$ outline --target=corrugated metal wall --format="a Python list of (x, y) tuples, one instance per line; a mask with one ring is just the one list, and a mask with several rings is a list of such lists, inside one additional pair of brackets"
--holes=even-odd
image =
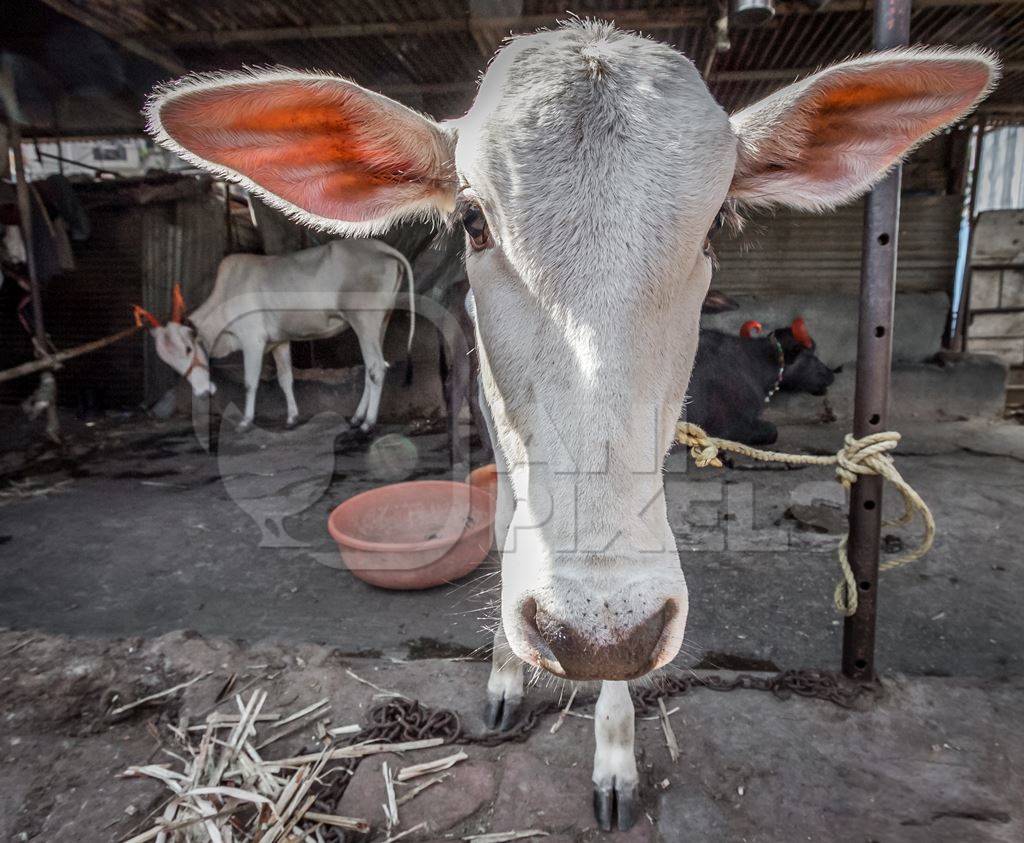
[[(147, 184), (136, 182), (99, 182), (76, 186), (76, 194), (88, 210), (93, 230), (88, 242), (74, 244), (75, 270), (52, 279), (44, 288), (44, 311), (48, 333), (57, 348), (64, 349), (111, 334), (131, 325), (130, 304), (139, 303), (162, 320), (170, 314), (172, 284), (181, 282), (188, 305), (195, 307), (208, 295), (225, 248), (226, 232), (223, 201), (210, 192), (209, 183), (188, 178)], [(107, 409), (133, 407), (160, 397), (179, 377), (157, 358), (151, 339), (142, 334), (68, 362), (58, 375), (60, 403), (74, 406), (85, 393), (93, 393)], [(13, 313), (21, 294), (11, 282), (0, 295), (0, 370), (32, 359), (31, 343)], [(0, 400), (20, 400), (36, 386), (36, 379), (29, 377), (0, 385)]]
[(1024, 208), (1024, 126), (1005, 126), (993, 129), (985, 133), (977, 182), (976, 213), (993, 210), (1018, 209)]
[[(173, 284), (180, 283), (189, 309), (193, 309), (203, 302), (212, 289), (217, 267), (224, 254), (226, 241), (223, 202), (208, 193), (172, 203), (153, 204), (142, 209), (140, 269), (142, 305), (163, 321), (170, 313)], [(145, 399), (153, 402), (179, 380), (179, 376), (157, 357), (152, 341), (145, 344)]]
[[(75, 270), (52, 278), (43, 289), (43, 305), (48, 333), (58, 348), (68, 348), (115, 333), (131, 324), (130, 304), (140, 299), (138, 264), (141, 223), (138, 215), (126, 214), (119, 208), (98, 208), (90, 211), (92, 234), (87, 242), (74, 244)], [(81, 400), (98, 399), (101, 405), (109, 408), (133, 406), (141, 400), (143, 392), (142, 339), (136, 336), (66, 363), (57, 374), (60, 402), (73, 406)], [(25, 333), (5, 306), (0, 353), (0, 369), (32, 359), (31, 346)], [(0, 399), (13, 400), (22, 397), (35, 388), (38, 378), (28, 377), (4, 384)]]
[[(763, 293), (770, 291), (788, 293), (857, 292), (860, 278), (863, 202), (821, 215), (782, 210), (772, 215), (751, 216), (740, 238), (719, 237), (715, 245), (720, 264), (713, 281), (714, 287), (728, 293)], [(950, 291), (957, 253), (960, 197), (941, 196), (903, 196), (897, 277), (900, 292)]]

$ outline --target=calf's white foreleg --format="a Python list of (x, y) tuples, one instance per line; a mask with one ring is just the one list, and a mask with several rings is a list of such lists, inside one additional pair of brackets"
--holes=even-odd
[[(499, 618), (493, 646), (492, 667), (487, 686), (487, 705), (485, 711), (485, 722), (488, 728), (506, 730), (516, 725), (524, 697), (524, 664), (512, 651), (507, 641)], [(495, 436), (493, 420), (478, 380), (476, 386), (480, 412), (494, 447), (495, 461), (499, 468), (497, 480), (497, 497), (494, 530), (495, 546), (500, 550), (504, 545), (514, 510), (514, 498), (500, 447)], [(474, 311), (467, 307), (472, 318)], [(471, 295), (467, 301), (472, 302)]]
[(634, 709), (627, 681), (603, 681), (595, 709), (595, 750), (593, 774), (595, 815), (600, 828), (610, 832), (615, 817), (619, 830), (628, 830), (634, 822), (637, 805), (638, 776), (634, 749), (635, 729)]
[(238, 428), (240, 432), (251, 429), (254, 420), (256, 395), (258, 389), (264, 354), (266, 346), (263, 341), (252, 341), (242, 346), (245, 390), (245, 408), (243, 420)]
[(490, 729), (506, 730), (515, 725), (518, 720), (522, 705), (524, 690), (524, 663), (513, 653), (506, 640), (500, 621), (494, 637), (492, 657), (492, 667), (487, 686), (487, 704), (484, 717), (486, 726)]
[(284, 394), (287, 406), (287, 427), (294, 426), (298, 418), (298, 410), (293, 388), (294, 380), (290, 349), (290, 343), (286, 342), (274, 346), (273, 353), (276, 369), (277, 380), (281, 389)]

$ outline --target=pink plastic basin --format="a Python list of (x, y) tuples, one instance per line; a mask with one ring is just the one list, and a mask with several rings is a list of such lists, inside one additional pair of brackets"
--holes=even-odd
[(468, 484), (445, 481), (418, 481), (388, 485), (352, 497), (333, 509), (328, 520), (328, 530), (338, 545), (343, 563), (359, 578), (375, 586), (391, 589), (425, 589), (458, 579), (478, 567), (491, 548), (494, 503), (487, 492)]
[(492, 506), (491, 510), (493, 519), (496, 506), (497, 496), (497, 483), (498, 485), (496, 465), (493, 463), (476, 468), (470, 472), (466, 482), (475, 487), (483, 490), (492, 496)]

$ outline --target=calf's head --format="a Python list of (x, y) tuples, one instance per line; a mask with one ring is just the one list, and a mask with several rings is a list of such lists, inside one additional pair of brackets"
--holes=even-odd
[(154, 341), (157, 354), (163, 361), (187, 380), (196, 396), (212, 395), (217, 390), (210, 377), (208, 354), (197, 339), (195, 329), (190, 325), (184, 324), (185, 304), (180, 288), (176, 283), (173, 289), (172, 315), (169, 321), (163, 325), (149, 312), (138, 306), (134, 307), (136, 323), (141, 327), (147, 327)]
[(511, 40), (491, 62), (470, 111), (461, 119), (440, 124), (353, 83), (326, 75), (281, 71), (190, 77), (157, 92), (149, 105), (150, 128), (167, 147), (222, 177), (232, 178), (301, 221), (344, 234), (377, 233), (403, 217), (430, 215), (457, 219), (467, 230), (467, 270), (475, 297), (484, 388), (516, 500), (503, 548), (502, 621), (512, 648), (524, 660), (570, 678), (617, 679), (637, 677), (672, 660), (682, 641), (689, 600), (663, 498), (661, 467), (683, 402), (698, 337), (699, 314), (713, 269), (708, 236), (724, 203), (826, 209), (861, 194), (918, 142), (966, 113), (989, 89), (996, 71), (992, 58), (978, 51), (910, 50), (872, 56), (834, 66), (730, 117), (717, 105), (691, 61), (667, 46), (596, 23), (576, 23)]

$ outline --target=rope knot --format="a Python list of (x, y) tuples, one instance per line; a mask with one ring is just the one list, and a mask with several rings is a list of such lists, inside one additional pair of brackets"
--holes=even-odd
[(722, 467), (723, 463), (719, 457), (719, 450), (713, 439), (698, 425), (686, 422), (679, 422), (677, 426), (677, 441), (690, 448), (690, 454), (698, 468), (713, 467)]
[(858, 439), (849, 434), (844, 437), (844, 446), (837, 452), (835, 457), (837, 478), (848, 491), (860, 476), (870, 474), (886, 476), (893, 467), (892, 457), (887, 453), (897, 447), (901, 437), (898, 432), (887, 431), (874, 434)]

